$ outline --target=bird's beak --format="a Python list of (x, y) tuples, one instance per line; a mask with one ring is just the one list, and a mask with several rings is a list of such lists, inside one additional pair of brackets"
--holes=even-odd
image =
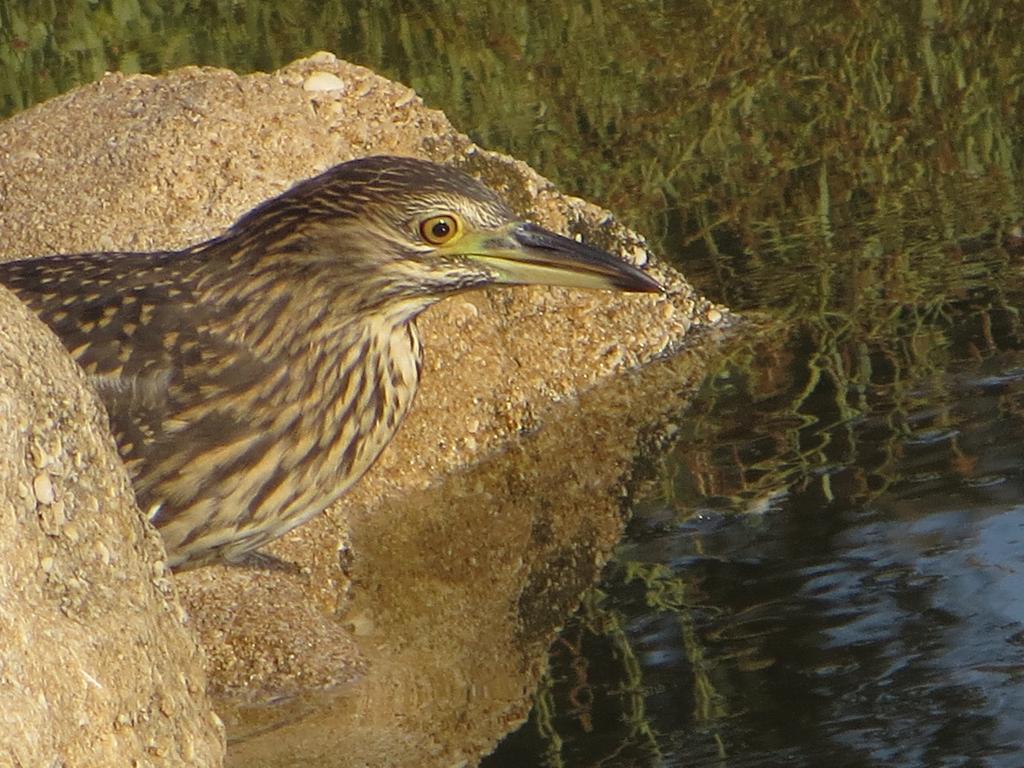
[(463, 243), (463, 255), (470, 260), (486, 267), (496, 276), (495, 282), (507, 284), (537, 284), (584, 288), (609, 289), (634, 292), (663, 292), (662, 286), (641, 270), (603, 251), (551, 232), (531, 223), (520, 222), (512, 225), (504, 234), (482, 237), (474, 243)]

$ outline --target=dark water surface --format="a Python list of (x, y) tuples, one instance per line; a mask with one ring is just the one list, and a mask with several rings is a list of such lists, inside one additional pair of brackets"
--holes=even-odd
[(533, 5), (458, 2), (274, 3), (196, 2), (13, 3), (0, 1), (0, 104), (7, 113), (111, 69), (156, 71), (190, 62), (265, 70), (323, 48), (409, 83), (483, 145), (517, 154), (571, 190), (606, 204), (639, 229), (703, 291), (754, 318), (662, 452), (643, 457), (629, 534), (602, 580), (551, 650), (551, 670), (529, 722), (484, 763), (488, 766), (1024, 766), (1024, 344), (1021, 222), (1024, 106), (1024, 7), (1002, 2), (720, 3), (555, 2)]
[[(1020, 332), (1020, 267), (1009, 267), (1004, 248), (986, 248), (968, 261), (1013, 285), (993, 308), (995, 292), (975, 285), (930, 321), (945, 333), (947, 365), (922, 377), (899, 381), (879, 349), (867, 345), (862, 363), (873, 371), (869, 383), (838, 394), (832, 381), (814, 376), (810, 363), (819, 351), (799, 332), (770, 358), (722, 372), (688, 413), (702, 413), (703, 427), (690, 428), (660, 461), (660, 490), (637, 502), (627, 537), (597, 594), (571, 623), (553, 652), (551, 682), (527, 727), (509, 739), (485, 765), (960, 766), (1020, 766), (1024, 764), (1024, 342)], [(786, 382), (767, 398), (752, 389), (751, 378)], [(798, 399), (805, 405), (798, 415), (779, 413)], [(917, 317), (904, 330), (908, 338), (923, 331)], [(843, 414), (836, 401), (859, 404)]]

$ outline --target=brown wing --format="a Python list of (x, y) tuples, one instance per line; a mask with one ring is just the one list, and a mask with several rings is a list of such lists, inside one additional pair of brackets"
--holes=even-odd
[(0, 264), (0, 281), (17, 294), (53, 330), (92, 381), (107, 410), (119, 450), (134, 479), (140, 506), (147, 512), (161, 505), (157, 525), (194, 501), (203, 489), (176, 482), (176, 473), (195, 460), (205, 444), (248, 440), (257, 427), (243, 408), (204, 408), (264, 374), (266, 366), (247, 349), (221, 333), (224, 308), (207, 307), (194, 292), (196, 265), (179, 253), (141, 254), (100, 254), (52, 257)]

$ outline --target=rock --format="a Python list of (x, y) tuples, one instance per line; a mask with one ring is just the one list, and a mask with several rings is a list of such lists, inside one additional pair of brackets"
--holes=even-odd
[(334, 74), (329, 72), (318, 71), (311, 74), (303, 83), (303, 89), (308, 92), (330, 92), (334, 91), (339, 92), (344, 91), (345, 87), (344, 81)]
[[(323, 52), (267, 75), (189, 67), (159, 77), (112, 75), (0, 123), (0, 259), (59, 252), (179, 248), (217, 234), (253, 205), (334, 164), (366, 154), (406, 154), (457, 165), (501, 191), (523, 214), (557, 231), (586, 238), (654, 271), (671, 292), (663, 297), (537, 288), (484, 292), (441, 303), (420, 318), (427, 360), (413, 412), (375, 467), (335, 508), (272, 546), (272, 554), (301, 564), (296, 573), (208, 567), (175, 579), (210, 664), (211, 682), (235, 737), (252, 736), (233, 750), (236, 765), (271, 765), (329, 754), (334, 765), (431, 765), (478, 758), (524, 715), (545, 646), (608, 556), (621, 528), (621, 484), (645, 427), (679, 408), (704, 365), (696, 333), (729, 315), (694, 293), (681, 276), (652, 257), (642, 239), (595, 206), (560, 193), (524, 163), (478, 148), (407, 88)], [(104, 537), (101, 551), (82, 536), (78, 544), (98, 561), (124, 562), (126, 541)], [(686, 371), (661, 375), (649, 364), (683, 345), (691, 346)], [(64, 573), (62, 557), (39, 539), (38, 571)], [(37, 504), (36, 468), (21, 480), (21, 507)], [(605, 393), (592, 413), (576, 406), (578, 394), (592, 388)], [(613, 378), (643, 364), (655, 374), (651, 383)], [(538, 433), (531, 448), (514, 441), (529, 431)], [(67, 529), (51, 510), (47, 530)], [(19, 314), (11, 314), (10, 327), (33, 326)], [(72, 510), (69, 519), (80, 525), (89, 517)], [(54, 501), (67, 498), (55, 480)]]
[(101, 405), (58, 341), (5, 288), (0, 290), (0, 518), (0, 763), (26, 766), (85, 765), (218, 766), (224, 754), (223, 729), (207, 698), (205, 664), (162, 566), (162, 547), (137, 510), (126, 473), (117, 456)]

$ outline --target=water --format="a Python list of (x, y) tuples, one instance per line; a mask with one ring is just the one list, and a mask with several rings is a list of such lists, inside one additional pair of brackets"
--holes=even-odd
[[(1024, 473), (1024, 354), (1018, 314), (1022, 290), (1012, 280), (1006, 290), (967, 278), (941, 311), (900, 313), (900, 336), (865, 342), (858, 361), (842, 342), (833, 352), (848, 363), (822, 376), (813, 320), (791, 330), (788, 344), (772, 346), (772, 355), (721, 371), (682, 418), (692, 424), (659, 463), (658, 489), (639, 500), (626, 538), (599, 588), (553, 649), (551, 678), (529, 724), (503, 744), (484, 765), (731, 766), (1018, 766), (1024, 764)], [(1015, 275), (1005, 260), (1020, 257), (1013, 243), (972, 245), (964, 255), (964, 275)], [(890, 353), (923, 336), (943, 340), (943, 367), (900, 365)], [(840, 370), (852, 375), (836, 388)]]
[(640, 230), (703, 291), (752, 317), (750, 328), (678, 423), (675, 440), (639, 461), (632, 522), (616, 558), (551, 650), (551, 670), (529, 721), (484, 762), (488, 766), (1024, 766), (1024, 564), (1022, 259), (1017, 226), (1022, 218), (1024, 12), (1017, 4), (880, 1), (861, 3), (554, 2), (532, 7), (471, 2), (225, 3), (97, 3), (63, 8), (0, 2), (0, 102), (8, 113), (111, 68), (154, 71), (191, 62), (268, 69), (323, 47), (409, 83), (482, 144), (516, 154), (578, 194), (603, 202)]
[[(637, 518), (619, 557), (626, 561), (667, 566), (671, 576), (688, 584), (689, 601), (673, 610), (656, 609), (619, 564), (607, 576), (602, 611), (619, 613), (640, 671), (630, 683), (614, 648), (601, 644), (581, 619), (566, 631), (569, 638), (585, 638), (587, 664), (599, 674), (584, 698), (605, 711), (601, 716), (569, 703), (570, 693), (580, 682), (561, 647), (555, 650), (555, 719), (547, 728), (563, 739), (558, 760), (541, 760), (552, 739), (538, 734), (538, 716), (486, 764), (643, 765), (801, 765), (886, 766), (961, 765), (1019, 766), (1024, 755), (1024, 705), (1021, 595), (1024, 527), (1019, 470), (983, 481), (943, 482), (931, 476), (914, 479), (866, 507), (822, 508), (820, 500), (798, 493), (768, 511), (748, 517), (707, 513), (685, 523), (666, 522), (655, 508)], [(605, 724), (587, 733), (581, 728), (583, 716)], [(636, 722), (636, 697), (643, 699), (643, 729)]]

